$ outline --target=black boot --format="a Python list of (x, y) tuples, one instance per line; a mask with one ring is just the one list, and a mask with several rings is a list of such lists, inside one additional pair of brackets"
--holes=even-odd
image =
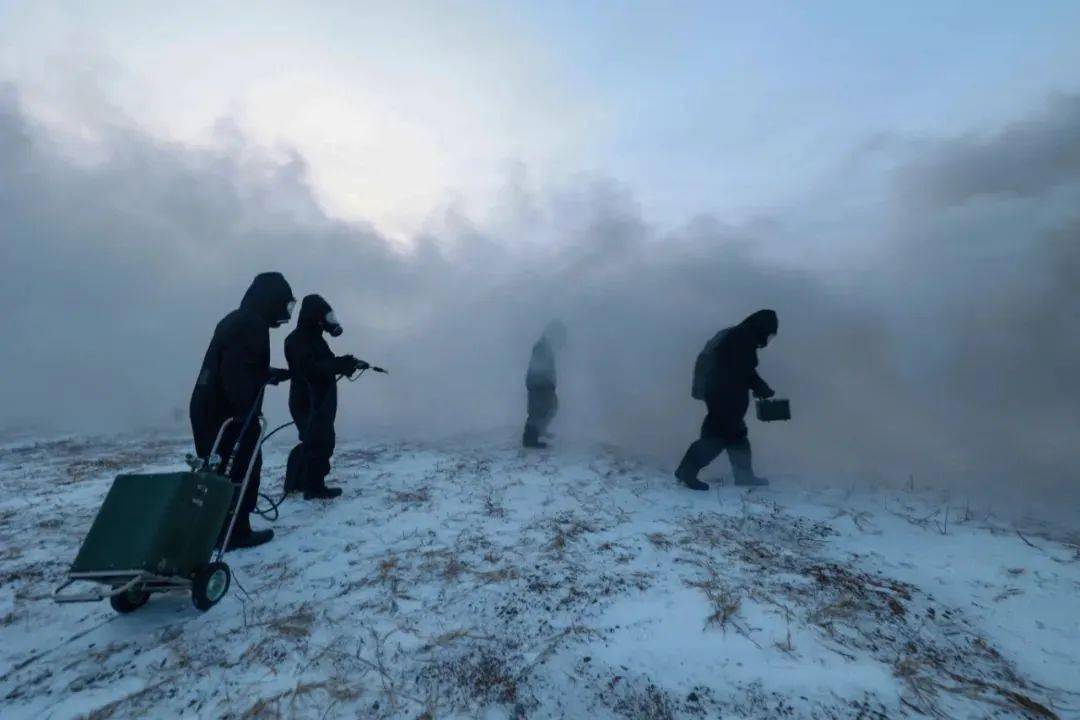
[(755, 487), (768, 486), (769, 482), (766, 478), (758, 476), (754, 473), (752, 466), (752, 451), (748, 441), (744, 441), (728, 448), (729, 455), (734, 477), (734, 485), (739, 486)]
[(312, 488), (306, 488), (304, 492), (304, 500), (325, 499), (333, 499), (339, 497), (343, 492), (342, 488), (336, 487), (329, 487), (322, 483)]
[(237, 519), (232, 535), (225, 550), (227, 551), (258, 546), (267, 543), (274, 537), (273, 529), (255, 530), (251, 528), (248, 513), (242, 513)]
[(522, 443), (524, 448), (538, 448), (540, 449), (548, 447), (547, 443), (540, 440), (538, 431), (534, 428), (528, 425), (524, 430)]
[(681, 473), (676, 470), (675, 475), (679, 482), (692, 490), (708, 490), (708, 483), (702, 483), (702, 481), (690, 474), (685, 472)]
[(687, 452), (679, 466), (674, 473), (675, 477), (689, 489), (700, 491), (706, 491), (710, 489), (709, 485), (699, 480), (697, 477), (699, 470), (694, 468), (693, 459), (693, 446)]
[(320, 464), (321, 469), (313, 463), (309, 463), (305, 468), (304, 495), (304, 500), (317, 500), (333, 499), (342, 495), (343, 489), (336, 487), (326, 487), (325, 478), (330, 469), (329, 461)]
[(711, 487), (706, 483), (694, 477), (689, 475), (681, 475), (677, 470), (674, 476), (689, 489), (699, 491), (708, 491)]
[(229, 551), (246, 548), (255, 547), (267, 543), (273, 539), (275, 532), (271, 529), (265, 529), (261, 530), (250, 530), (243, 534), (234, 533), (225, 551)]

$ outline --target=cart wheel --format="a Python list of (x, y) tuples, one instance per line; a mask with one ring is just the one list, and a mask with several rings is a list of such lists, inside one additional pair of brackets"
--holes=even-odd
[(192, 585), (192, 600), (195, 607), (202, 611), (208, 610), (223, 598), (229, 589), (231, 581), (231, 572), (226, 564), (222, 562), (212, 562), (199, 567), (194, 574)]
[(123, 614), (131, 613), (146, 604), (149, 598), (150, 593), (143, 590), (131, 589), (110, 597), (110, 606), (117, 612)]

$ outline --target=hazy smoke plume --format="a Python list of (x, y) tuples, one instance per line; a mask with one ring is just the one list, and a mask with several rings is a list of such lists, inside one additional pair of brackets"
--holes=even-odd
[[(304, 158), (270, 156), (230, 131), (213, 150), (162, 143), (123, 123), (94, 128), (95, 157), (75, 161), (24, 112), (11, 88), (0, 91), (1, 335), (0, 426), (102, 431), (186, 423), (186, 402), (213, 325), (238, 301), (257, 271), (281, 270), (299, 296), (317, 291), (333, 304), (347, 333), (332, 345), (392, 368), (393, 375), (346, 388), (342, 395), (341, 435), (378, 431), (419, 438), (497, 428), (512, 442), (524, 417), (524, 373), (531, 344), (552, 316), (565, 320), (570, 338), (560, 365), (561, 436), (605, 439), (674, 464), (699, 425), (704, 409), (688, 397), (694, 356), (711, 334), (763, 306), (778, 310), (780, 335), (762, 355), (761, 374), (793, 404), (794, 422), (750, 430), (763, 472), (863, 478), (916, 475), (1001, 489), (1022, 486), (1046, 498), (1074, 497), (1079, 456), (1080, 387), (1080, 96), (1058, 97), (1016, 124), (989, 135), (890, 145), (851, 159), (843, 178), (808, 191), (816, 210), (777, 208), (757, 221), (736, 226), (706, 214), (673, 231), (658, 231), (618, 185), (598, 180), (547, 193), (511, 182), (502, 216), (479, 223), (447, 211), (409, 248), (399, 247), (371, 227), (326, 217), (310, 192)], [(267, 407), (272, 420), (285, 417), (280, 398)], [(285, 331), (271, 335), (279, 361)]]

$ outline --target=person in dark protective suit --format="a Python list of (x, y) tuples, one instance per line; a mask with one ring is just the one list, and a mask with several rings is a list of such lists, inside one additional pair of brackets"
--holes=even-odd
[[(229, 418), (238, 418), (225, 433), (219, 447), (224, 467), (235, 444), (237, 448), (230, 475), (234, 483), (242, 483), (247, 466), (259, 439), (258, 416), (261, 411), (262, 391), (265, 384), (277, 384), (288, 377), (288, 371), (270, 367), (269, 330), (289, 322), (295, 302), (290, 286), (280, 273), (270, 272), (257, 275), (241, 301), (240, 307), (226, 315), (217, 325), (206, 353), (190, 402), (190, 415), (196, 451), (200, 458), (208, 458), (221, 425)], [(256, 506), (260, 479), (261, 459), (256, 457), (247, 491), (239, 501), (236, 521), (228, 549), (256, 546), (272, 539), (273, 530), (253, 531), (250, 524), (250, 514)], [(243, 437), (239, 438), (245, 421), (255, 408), (252, 421)]]
[(527, 401), (527, 418), (523, 435), (523, 446), (529, 448), (546, 448), (546, 443), (541, 440), (558, 411), (556, 360), (556, 354), (566, 343), (566, 328), (560, 321), (552, 321), (545, 330), (541, 338), (533, 347), (526, 377)]
[(748, 432), (744, 417), (749, 405), (750, 392), (757, 398), (768, 398), (776, 394), (756, 371), (758, 363), (757, 351), (765, 347), (778, 330), (778, 317), (773, 310), (759, 310), (735, 326), (723, 330), (711, 339), (699, 356), (695, 370), (693, 396), (706, 402), (707, 414), (702, 426), (700, 438), (690, 446), (675, 473), (676, 478), (693, 490), (708, 490), (709, 486), (697, 478), (698, 472), (727, 449), (736, 485), (753, 486), (768, 484), (767, 480), (754, 474)]
[(304, 499), (331, 499), (341, 495), (342, 489), (324, 485), (336, 441), (334, 426), (337, 408), (337, 378), (370, 366), (350, 355), (335, 356), (323, 336), (324, 331), (337, 338), (343, 332), (330, 305), (320, 295), (308, 295), (302, 301), (297, 326), (285, 340), (285, 354), (291, 375), (289, 409), (298, 430), (300, 442), (290, 453), (287, 467), (285, 489), (287, 493), (303, 489)]

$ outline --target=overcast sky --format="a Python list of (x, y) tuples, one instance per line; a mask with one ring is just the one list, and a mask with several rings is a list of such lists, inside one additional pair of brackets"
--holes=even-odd
[(597, 3), (331, 2), (12, 2), (0, 1), (0, 74), (17, 81), (29, 111), (64, 130), (86, 134), (85, 122), (118, 111), (156, 137), (202, 143), (219, 141), (223, 121), (268, 148), (296, 148), (308, 160), (319, 201), (334, 215), (373, 220), (394, 236), (408, 237), (436, 210), (454, 202), (474, 213), (489, 213), (508, 174), (544, 186), (587, 174), (619, 178), (656, 221), (673, 225), (704, 211), (746, 215), (803, 198), (808, 186), (863, 144), (884, 138), (920, 139), (929, 135), (994, 130), (1053, 92), (1074, 90), (1080, 63), (1080, 4), (1066, 0), (1038, 2), (814, 2)]
[[(571, 339), (560, 365), (563, 434), (611, 440), (673, 465), (697, 430), (703, 409), (688, 397), (693, 356), (713, 333), (763, 306), (779, 311), (782, 332), (762, 357), (762, 374), (794, 404), (795, 422), (751, 430), (763, 471), (829, 478), (931, 477), (990, 490), (1022, 490), (1076, 509), (1080, 442), (1080, 88), (1080, 3), (716, 3), (700, 4), (520, 3), (181, 3), (0, 3), (0, 338), (0, 430), (109, 430), (167, 426), (183, 432), (187, 399), (212, 329), (260, 270), (282, 270), (299, 296), (319, 291), (335, 306), (347, 332), (334, 346), (391, 366), (395, 374), (343, 389), (340, 428), (345, 437), (381, 430), (410, 438), (518, 426), (523, 412), (522, 377), (530, 345), (552, 315), (566, 320)], [(280, 390), (267, 405), (272, 422), (285, 414)], [(279, 363), (283, 330), (271, 340)]]

